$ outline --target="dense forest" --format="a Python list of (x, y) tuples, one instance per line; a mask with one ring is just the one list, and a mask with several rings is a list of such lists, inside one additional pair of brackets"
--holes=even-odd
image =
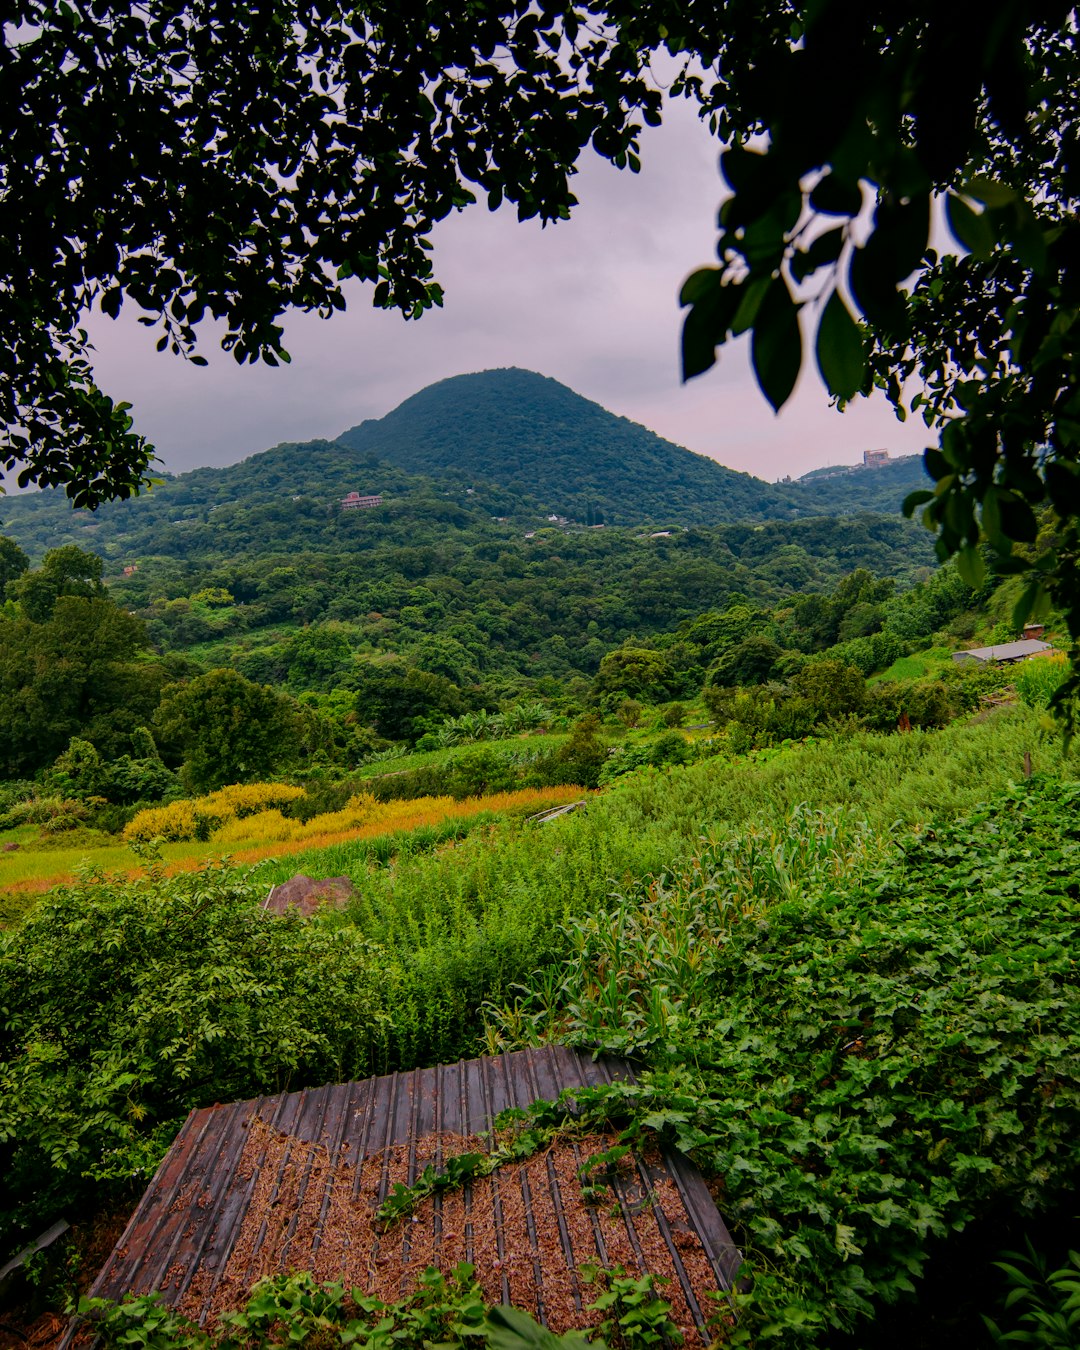
[[(540, 376), (524, 371), (495, 371), (448, 380), (423, 390), (379, 422), (364, 424), (336, 440), (280, 445), (223, 469), (202, 469), (162, 480), (151, 492), (133, 500), (103, 504), (94, 512), (73, 512), (61, 491), (48, 491), (8, 498), (0, 511), (1, 528), (34, 559), (61, 543), (76, 543), (121, 566), (152, 556), (194, 558), (286, 548), (305, 552), (364, 547), (402, 521), (427, 533), (490, 528), (491, 538), (514, 538), (547, 525), (552, 514), (580, 526), (651, 524), (653, 530), (872, 512), (896, 517), (905, 494), (926, 484), (920, 461), (909, 459), (824, 480), (770, 485), (678, 447)], [(340, 512), (340, 500), (350, 491), (380, 494), (386, 503), (373, 515)]]
[[(0, 621), (0, 678), (5, 774), (20, 775), (46, 767), (74, 735), (89, 740), (106, 756), (132, 752), (132, 735), (152, 722), (166, 686), (220, 667), (253, 687), (273, 687), (275, 699), (310, 695), (309, 724), (317, 707), (349, 708), (381, 738), (413, 739), (445, 717), (533, 695), (582, 699), (595, 690), (641, 694), (634, 678), (611, 682), (618, 652), (662, 651), (662, 672), (647, 682), (652, 698), (692, 696), (719, 671), (723, 683), (757, 682), (809, 655), (846, 643), (867, 670), (885, 665), (968, 606), (970, 593), (953, 573), (931, 573), (924, 535), (903, 522), (865, 518), (679, 531), (657, 538), (640, 532), (547, 530), (527, 540), (491, 537), (489, 527), (437, 529), (435, 522), (402, 516), (381, 529), (359, 511), (352, 550), (245, 555), (226, 530), (208, 559), (145, 559), (133, 574), (105, 586), (101, 558), (72, 544), (50, 551), (37, 569), (8, 541), (7, 609)], [(373, 709), (398, 686), (408, 691), (406, 720)], [(346, 734), (337, 722), (319, 733), (328, 744)]]

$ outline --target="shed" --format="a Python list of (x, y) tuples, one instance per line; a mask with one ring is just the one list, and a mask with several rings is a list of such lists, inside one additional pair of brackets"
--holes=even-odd
[(993, 646), (969, 649), (952, 653), (952, 659), (959, 664), (975, 663), (980, 664), (993, 663), (1006, 664), (1025, 660), (1054, 650), (1051, 644), (1040, 640), (1028, 638)]
[(472, 1263), (488, 1300), (523, 1307), (557, 1332), (599, 1320), (586, 1309), (596, 1295), (580, 1278), (588, 1263), (637, 1275), (647, 1270), (668, 1281), (661, 1289), (690, 1347), (709, 1344), (705, 1321), (718, 1311), (710, 1293), (730, 1290), (741, 1260), (700, 1172), (682, 1154), (658, 1150), (629, 1155), (605, 1174), (604, 1203), (591, 1203), (581, 1174), (591, 1157), (612, 1144), (615, 1135), (570, 1137), (459, 1189), (429, 1195), (410, 1220), (387, 1229), (375, 1220), (376, 1208), (398, 1180), (411, 1184), (429, 1161), (441, 1168), (453, 1154), (485, 1145), (476, 1138), (501, 1110), (555, 1097), (565, 1089), (634, 1078), (628, 1065), (551, 1046), (192, 1111), (90, 1292), (108, 1298), (158, 1290), (166, 1302), (204, 1324), (244, 1302), (250, 1287), (260, 1276), (293, 1269), (310, 1270), (319, 1280), (340, 1280), (389, 1300), (399, 1297), (429, 1265), (448, 1271), (464, 1260)]

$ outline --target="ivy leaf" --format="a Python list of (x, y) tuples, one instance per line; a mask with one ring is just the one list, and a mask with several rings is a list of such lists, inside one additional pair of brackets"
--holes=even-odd
[(800, 371), (802, 358), (802, 341), (798, 318), (798, 309), (783, 278), (775, 278), (765, 292), (754, 321), (751, 350), (752, 365), (759, 387), (775, 411), (779, 411), (792, 393)]
[(862, 387), (866, 372), (866, 353), (862, 334), (838, 290), (834, 290), (826, 305), (819, 324), (816, 342), (816, 358), (822, 378), (831, 394), (842, 399), (852, 398)]

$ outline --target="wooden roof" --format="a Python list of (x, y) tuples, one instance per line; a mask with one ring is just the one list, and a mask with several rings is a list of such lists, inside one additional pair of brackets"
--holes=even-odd
[(701, 1176), (681, 1153), (630, 1155), (608, 1179), (614, 1203), (590, 1204), (582, 1194), (580, 1167), (612, 1138), (571, 1139), (462, 1188), (430, 1196), (409, 1220), (384, 1231), (373, 1214), (396, 1180), (412, 1182), (423, 1169), (471, 1146), (500, 1110), (556, 1097), (563, 1089), (633, 1078), (628, 1065), (551, 1046), (192, 1111), (90, 1293), (111, 1298), (154, 1290), (200, 1323), (244, 1302), (250, 1285), (263, 1274), (301, 1268), (391, 1298), (408, 1289), (429, 1264), (449, 1271), (462, 1259), (474, 1265), (487, 1298), (524, 1307), (557, 1331), (591, 1321), (583, 1311), (596, 1294), (581, 1285), (580, 1270), (589, 1263), (634, 1274), (649, 1270), (671, 1281), (661, 1288), (690, 1344), (708, 1344), (703, 1322), (717, 1310), (707, 1293), (730, 1288), (741, 1259)]

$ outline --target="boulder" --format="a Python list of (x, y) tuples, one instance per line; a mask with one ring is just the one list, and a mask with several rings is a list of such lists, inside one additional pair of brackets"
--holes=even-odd
[(312, 915), (317, 909), (328, 903), (342, 909), (355, 894), (355, 889), (349, 878), (342, 876), (323, 879), (312, 879), (302, 873), (272, 888), (262, 908), (270, 912), (282, 914), (291, 909), (296, 909), (305, 917)]

